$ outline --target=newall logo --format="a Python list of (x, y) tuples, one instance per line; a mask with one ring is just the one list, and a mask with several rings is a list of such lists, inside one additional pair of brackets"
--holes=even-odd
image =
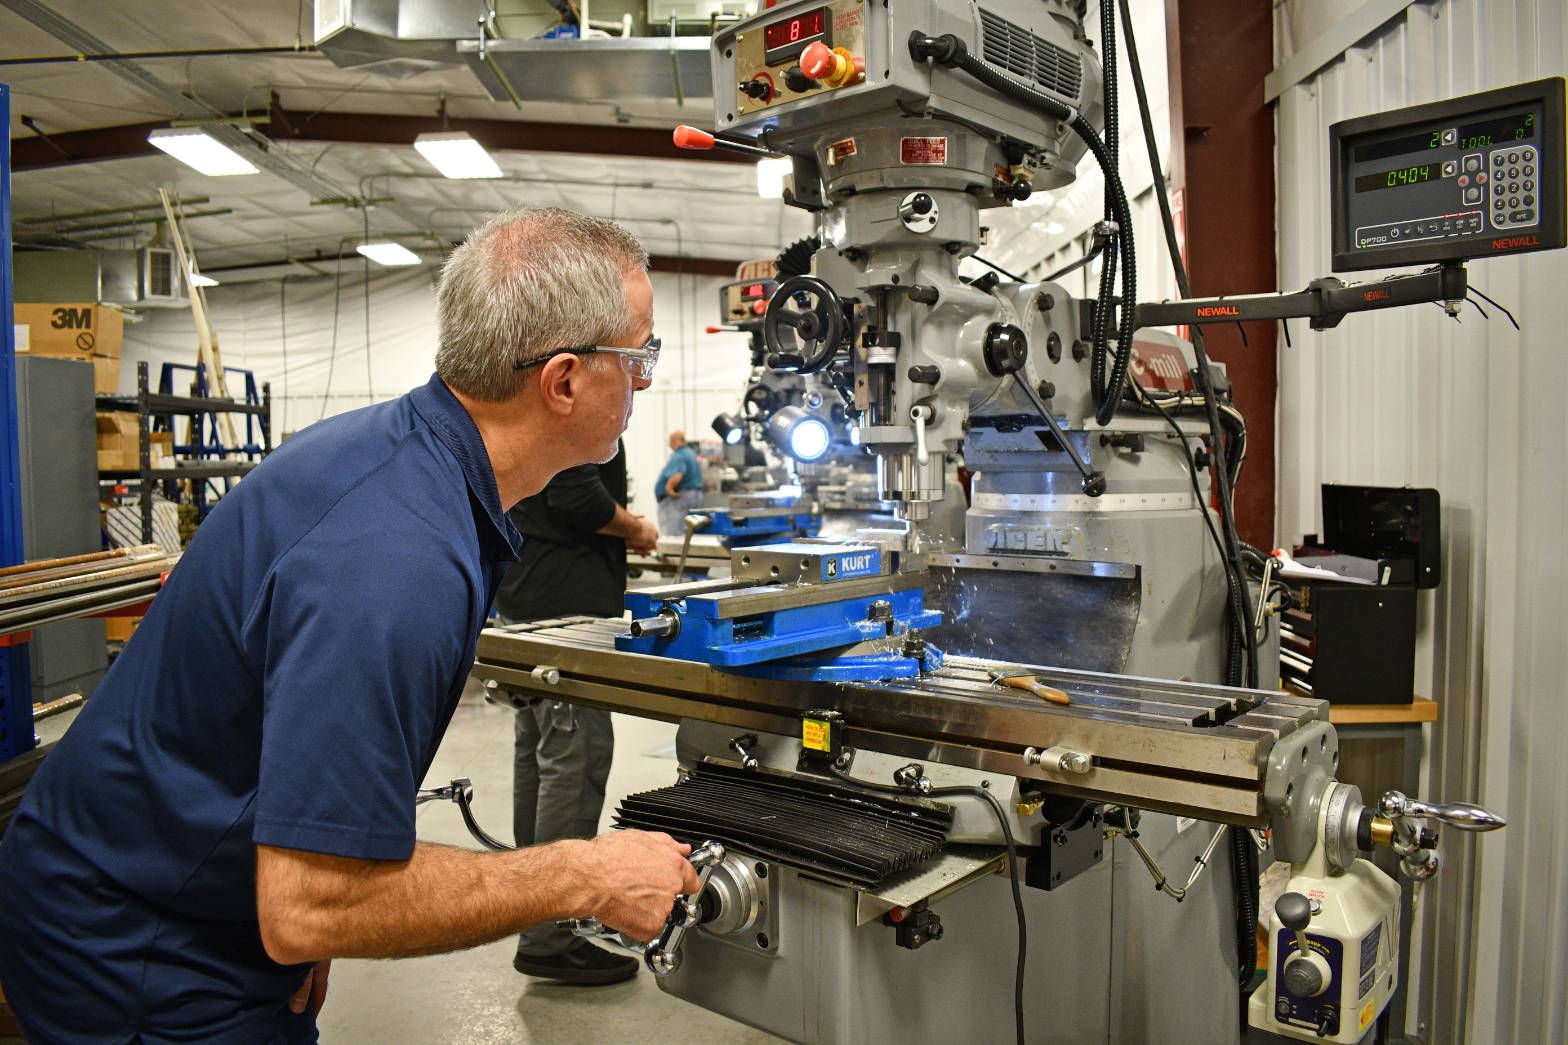
[(1538, 237), (1531, 235), (1497, 239), (1491, 242), (1491, 250), (1503, 250), (1539, 246)]
[(1235, 316), (1239, 315), (1239, 309), (1233, 306), (1204, 306), (1195, 309), (1195, 316), (1200, 317), (1227, 316)]
[(1364, 300), (1369, 302), (1380, 300), (1386, 300), (1391, 298), (1391, 292), (1386, 290), (1372, 290), (1364, 293)]

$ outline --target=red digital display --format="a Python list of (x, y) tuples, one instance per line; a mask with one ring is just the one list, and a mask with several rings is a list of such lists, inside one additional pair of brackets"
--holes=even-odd
[(760, 282), (745, 285), (741, 291), (742, 298), (749, 300), (764, 297), (767, 293), (766, 284)]
[(771, 65), (795, 57), (810, 43), (817, 40), (827, 41), (830, 22), (830, 12), (828, 8), (820, 8), (813, 11), (767, 25), (764, 30), (765, 61)]

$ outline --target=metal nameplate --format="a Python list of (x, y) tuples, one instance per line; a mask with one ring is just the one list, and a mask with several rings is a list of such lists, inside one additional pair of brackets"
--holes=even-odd
[(1099, 497), (1091, 497), (1081, 494), (1029, 494), (981, 493), (974, 496), (973, 507), (980, 510), (1050, 512), (1096, 513), (1187, 510), (1197, 506), (1190, 490), (1177, 493), (1122, 494), (1106, 494)]

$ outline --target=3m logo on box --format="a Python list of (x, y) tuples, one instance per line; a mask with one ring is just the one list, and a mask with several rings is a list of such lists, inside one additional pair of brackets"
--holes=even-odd
[(948, 138), (944, 137), (905, 137), (901, 139), (900, 154), (901, 163), (909, 165), (943, 165), (947, 163)]
[(92, 327), (93, 311), (91, 307), (57, 307), (52, 310), (50, 325), (54, 329), (60, 330), (71, 329), (87, 329)]
[(844, 580), (880, 574), (880, 552), (874, 550), (846, 553), (822, 559), (822, 581)]

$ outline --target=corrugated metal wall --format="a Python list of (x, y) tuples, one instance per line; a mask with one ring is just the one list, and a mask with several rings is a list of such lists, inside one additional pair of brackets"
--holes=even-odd
[[(1476, 841), (1446, 832), (1444, 873), (1423, 894), (1416, 956), (1422, 968), (1411, 1012), (1426, 1041), (1559, 1045), (1568, 1040), (1568, 707), (1561, 694), (1568, 674), (1568, 569), (1563, 548), (1568, 515), (1568, 254), (1560, 251), (1478, 262), (1470, 266), (1471, 282), (1514, 310), (1524, 328), (1518, 334), (1492, 310), (1490, 323), (1468, 307), (1458, 323), (1431, 307), (1355, 317), (1323, 335), (1292, 328), (1296, 347), (1280, 349), (1278, 538), (1320, 530), (1318, 484), (1328, 481), (1437, 487), (1444, 501), (1445, 583), (1422, 602), (1417, 688), (1441, 702), (1441, 719), (1429, 746), (1426, 797), (1478, 800), (1506, 814), (1509, 828)], [(1413, 4), (1278, 100), (1280, 285), (1297, 289), (1329, 269), (1327, 127), (1341, 119), (1564, 73), (1568, 54), (1568, 17), (1563, 0), (1444, 0)]]

